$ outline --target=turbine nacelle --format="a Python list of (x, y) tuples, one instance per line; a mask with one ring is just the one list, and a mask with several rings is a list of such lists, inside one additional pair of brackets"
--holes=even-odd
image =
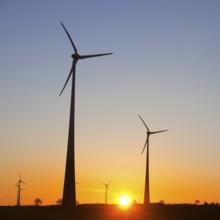
[(25, 184), (27, 184), (21, 180), (18, 182)]
[(77, 53), (72, 54), (71, 56), (75, 61), (75, 62), (79, 61), (77, 60), (80, 59), (80, 55)]
[(104, 185), (107, 189), (108, 187), (111, 182), (110, 180), (107, 184), (103, 183), (101, 184)]

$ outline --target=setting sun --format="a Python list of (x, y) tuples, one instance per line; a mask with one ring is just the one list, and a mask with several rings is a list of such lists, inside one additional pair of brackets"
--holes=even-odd
[(129, 206), (131, 201), (129, 197), (126, 195), (124, 195), (120, 197), (119, 200), (119, 204), (124, 207)]

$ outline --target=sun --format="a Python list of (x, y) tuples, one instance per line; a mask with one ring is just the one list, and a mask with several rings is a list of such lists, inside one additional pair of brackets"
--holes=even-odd
[(119, 204), (124, 207), (128, 207), (130, 205), (131, 201), (129, 197), (130, 196), (125, 195), (121, 195), (123, 196), (120, 196), (119, 200)]

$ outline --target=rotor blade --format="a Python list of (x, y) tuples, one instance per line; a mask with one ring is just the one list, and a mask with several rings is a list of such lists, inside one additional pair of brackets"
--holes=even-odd
[(76, 54), (77, 52), (77, 48), (76, 48), (70, 35), (65, 27), (62, 22), (60, 22), (66, 33), (67, 34), (70, 41), (72, 45), (75, 52)]
[(101, 183), (102, 185), (107, 186), (107, 184), (103, 183)]
[(110, 55), (114, 53), (103, 53), (105, 54), (100, 54), (86, 55), (81, 55), (83, 56), (80, 55), (79, 59), (83, 59), (96, 57)]
[(151, 134), (154, 134), (164, 132), (169, 130), (163, 130), (159, 131), (151, 132)]
[(108, 186), (111, 182), (111, 179), (107, 184)]
[(70, 72), (66, 81), (62, 90), (59, 95), (60, 97), (65, 88), (71, 75), (73, 71), (73, 68), (75, 64), (74, 65), (74, 60), (70, 71)]
[(149, 135), (146, 140), (141, 154), (143, 154), (144, 151), (148, 141)]
[(20, 181), (21, 183), (26, 184), (26, 183), (21, 180)]
[(140, 115), (138, 115), (147, 129), (149, 132), (149, 128), (148, 127)]

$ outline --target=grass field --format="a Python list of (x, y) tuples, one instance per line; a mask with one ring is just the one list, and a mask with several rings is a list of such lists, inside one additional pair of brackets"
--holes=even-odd
[(143, 205), (134, 205), (126, 209), (120, 207), (116, 205), (98, 205), (92, 204), (90, 205), (79, 205), (74, 209), (66, 209), (60, 206), (44, 206), (40, 207), (28, 206), (17, 207), (13, 206), (0, 206), (0, 219), (3, 220), (71, 220), (120, 220), (126, 219), (133, 220), (144, 220), (142, 219), (151, 220), (201, 220), (205, 219), (214, 220), (220, 220), (220, 205), (156, 205), (152, 205), (148, 208), (143, 207)]

